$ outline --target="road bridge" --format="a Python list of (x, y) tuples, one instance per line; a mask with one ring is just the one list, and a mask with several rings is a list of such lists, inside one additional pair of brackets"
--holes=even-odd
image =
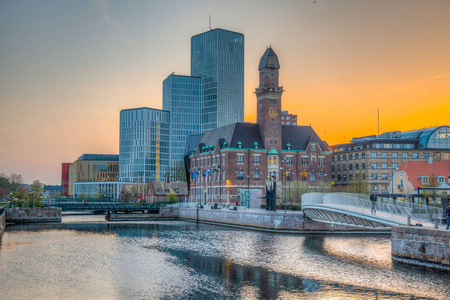
[(366, 228), (384, 228), (396, 225), (408, 225), (410, 221), (413, 225), (418, 224), (422, 226), (431, 227), (435, 219), (442, 214), (442, 209), (403, 201), (396, 201), (388, 198), (378, 197), (376, 204), (376, 213), (372, 215), (371, 210), (372, 204), (367, 195), (344, 193), (309, 193), (302, 196), (302, 210), (307, 217), (315, 221)]

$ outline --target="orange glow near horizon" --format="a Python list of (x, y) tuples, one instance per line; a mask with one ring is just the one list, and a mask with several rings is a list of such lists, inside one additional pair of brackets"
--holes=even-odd
[(212, 17), (212, 26), (245, 34), (245, 121), (256, 122), (256, 97), (254, 92), (258, 84), (258, 63), (267, 46), (271, 45), (280, 60), (280, 83), (285, 89), (282, 98), (282, 109), (297, 115), (299, 125), (311, 125), (318, 135), (330, 145), (348, 142), (354, 137), (378, 134), (377, 109), (380, 111), (380, 133), (397, 130), (404, 131), (450, 124), (448, 117), (450, 110), (450, 1), (438, 0), (402, 0), (282, 1), (272, 10), (273, 3), (268, 0), (201, 2), (194, 0), (188, 2), (179, 1), (175, 7), (170, 1), (127, 2), (125, 10), (122, 1), (79, 2), (74, 10), (73, 3), (65, 1), (52, 2), (52, 11), (36, 0), (23, 5), (20, 1), (1, 2), (0, 17), (2, 21), (0, 60), (2, 64), (0, 71), (0, 174), (21, 174), (27, 184), (36, 179), (48, 184), (61, 184), (61, 163), (72, 162), (85, 153), (119, 154), (119, 114), (122, 109), (141, 107), (162, 108), (162, 81), (173, 72), (186, 75), (190, 73), (190, 37), (208, 30), (209, 12)]

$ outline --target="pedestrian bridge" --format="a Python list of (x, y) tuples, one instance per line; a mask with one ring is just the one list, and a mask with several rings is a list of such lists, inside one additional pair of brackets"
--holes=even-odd
[(159, 213), (160, 208), (160, 204), (150, 203), (124, 203), (102, 202), (88, 202), (84, 203), (76, 202), (70, 203), (58, 203), (53, 206), (61, 207), (62, 211), (87, 211), (102, 212), (106, 212), (110, 211), (114, 213), (121, 212), (127, 213), (138, 212)]
[(321, 222), (365, 228), (385, 228), (394, 225), (408, 225), (408, 219), (412, 225), (419, 224), (423, 226), (431, 226), (436, 216), (442, 215), (442, 209), (434, 207), (421, 205), (393, 199), (378, 197), (376, 204), (376, 213), (372, 215), (371, 210), (372, 204), (367, 195), (344, 193), (307, 193), (302, 196), (302, 210), (307, 217), (313, 220)]

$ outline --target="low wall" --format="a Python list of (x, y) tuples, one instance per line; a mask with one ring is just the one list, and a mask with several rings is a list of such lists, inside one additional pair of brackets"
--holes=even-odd
[(392, 258), (397, 261), (408, 264), (430, 267), (437, 269), (450, 271), (450, 231), (412, 227), (394, 226), (392, 228), (391, 240), (392, 248)]
[(6, 222), (11, 223), (24, 223), (45, 222), (61, 222), (61, 208), (5, 208), (6, 216)]
[(108, 213), (105, 218), (106, 220), (113, 221), (148, 221), (160, 219), (179, 219), (179, 211), (178, 207), (161, 207), (159, 214), (150, 214), (138, 213), (122, 214), (120, 213), (116, 214), (112, 214)]
[(6, 214), (3, 209), (3, 208), (0, 207), (0, 241), (1, 243), (2, 236), (4, 232), (5, 228)]
[(186, 219), (213, 222), (224, 224), (253, 227), (258, 228), (276, 230), (283, 230), (309, 232), (334, 231), (374, 231), (371, 229), (366, 229), (340, 225), (331, 224), (313, 221), (314, 220), (304, 219), (304, 215), (301, 211), (293, 213), (275, 212), (271, 212), (263, 211), (259, 212), (255, 211), (236, 211), (225, 209), (203, 209), (189, 208), (180, 207), (179, 210), (179, 218)]

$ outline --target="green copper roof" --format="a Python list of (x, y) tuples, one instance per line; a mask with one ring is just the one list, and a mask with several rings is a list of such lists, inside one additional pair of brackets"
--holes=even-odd
[(238, 145), (242, 145), (242, 142), (240, 141), (237, 142)]
[(267, 153), (270, 155), (278, 155), (278, 151), (277, 153), (276, 149), (272, 148), (274, 149), (272, 149)]
[(253, 145), (256, 145), (254, 146), (258, 145), (258, 142), (255, 141)]
[(290, 147), (291, 145), (292, 144), (288, 143), (287, 142), (286, 147)]

